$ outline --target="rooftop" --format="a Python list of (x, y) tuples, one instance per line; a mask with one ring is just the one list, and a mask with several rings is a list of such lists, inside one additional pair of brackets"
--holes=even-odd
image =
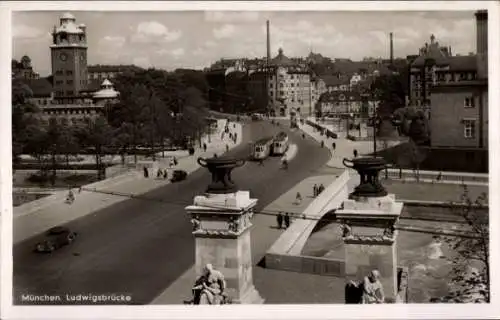
[(270, 63), (268, 63), (272, 66), (294, 66), (295, 64), (291, 59), (284, 55), (283, 50), (281, 47), (278, 51), (278, 55), (275, 58), (271, 59)]
[(28, 86), (29, 86), (33, 93), (33, 97), (37, 98), (40, 97), (50, 97), (52, 90), (53, 87), (51, 82), (50, 82), (48, 78), (38, 78), (40, 79), (21, 80)]

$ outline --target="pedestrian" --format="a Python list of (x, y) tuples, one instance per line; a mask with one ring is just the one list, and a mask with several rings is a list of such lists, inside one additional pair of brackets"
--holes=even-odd
[(73, 191), (71, 189), (70, 187), (67, 198), (66, 199), (66, 203), (71, 204), (73, 203), (75, 199)]
[(216, 158), (218, 157), (217, 153), (214, 153), (213, 157)]
[(207, 144), (205, 143), (203, 143), (203, 149), (205, 153), (207, 150)]
[(230, 137), (228, 138), (233, 139), (233, 135), (230, 131), (229, 136)]
[(236, 124), (233, 124), (233, 128), (236, 128)]
[(174, 155), (173, 160), (174, 166), (177, 166), (178, 165), (178, 161), (176, 157)]
[(321, 148), (325, 148), (324, 147), (325, 144), (323, 140), (321, 142)]
[(358, 153), (357, 149), (354, 149), (353, 154), (356, 159), (358, 157)]
[(296, 204), (299, 205), (300, 205), (302, 201), (302, 197), (300, 193), (301, 192), (297, 192), (296, 197)]
[(173, 158), (171, 158), (169, 162), (169, 167), (172, 168), (174, 164)]
[(157, 178), (161, 178), (163, 173), (162, 174), (162, 170), (160, 169), (158, 169), (157, 174)]
[(278, 229), (282, 229), (283, 220), (283, 216), (281, 212), (279, 212), (277, 216), (277, 223)]
[(81, 185), (78, 189), (78, 193), (81, 193), (82, 189), (82, 187)]
[(320, 185), (317, 190), (318, 194), (317, 192), (318, 195), (322, 193), (323, 192), (325, 188), (323, 184), (320, 184)]
[(167, 169), (164, 169), (163, 172), (163, 178), (166, 179), (168, 178), (168, 174)]
[(290, 225), (290, 217), (288, 212), (287, 212), (284, 217), (285, 230), (286, 228), (287, 230)]
[(442, 177), (442, 172), (439, 172), (439, 173), (436, 179), (438, 181), (440, 181)]
[(333, 141), (332, 146), (333, 150), (337, 149), (336, 148), (336, 143), (334, 142)]
[(318, 194), (318, 188), (317, 184), (314, 184), (313, 189), (313, 197), (316, 197)]
[(144, 177), (147, 178), (148, 178), (149, 174), (148, 175), (148, 170), (146, 166), (144, 166), (143, 169)]
[(305, 138), (305, 134), (303, 132), (302, 137), (304, 140)]

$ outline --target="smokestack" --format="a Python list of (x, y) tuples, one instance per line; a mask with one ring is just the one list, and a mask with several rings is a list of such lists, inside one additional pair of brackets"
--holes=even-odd
[(393, 34), (391, 31), (390, 36), (390, 63), (392, 67), (393, 63), (393, 58), (394, 60), (393, 51), (394, 53), (393, 44)]
[(267, 39), (267, 60), (268, 64), (271, 58), (270, 41), (270, 24), (269, 20), (266, 21)]

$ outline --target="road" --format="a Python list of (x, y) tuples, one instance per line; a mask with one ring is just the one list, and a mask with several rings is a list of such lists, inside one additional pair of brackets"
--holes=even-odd
[[(150, 199), (157, 199), (162, 201), (134, 199), (127, 200), (67, 224), (69, 228), (79, 233), (78, 241), (49, 255), (34, 254), (31, 250), (40, 237), (34, 237), (15, 246), (13, 251), (14, 265), (14, 304), (33, 304), (22, 299), (22, 295), (60, 295), (61, 300), (54, 302), (40, 302), (36, 304), (73, 304), (64, 299), (66, 294), (118, 294), (131, 295), (132, 301), (120, 304), (147, 304), (194, 264), (194, 239), (191, 233), (192, 227), (184, 207), (192, 203), (193, 197), (203, 193), (211, 178), (206, 168), (192, 173), (185, 182), (166, 185), (143, 195)], [(298, 132), (289, 132), (292, 143), (298, 145), (298, 153), (290, 163), (288, 171), (281, 170), (279, 158), (271, 158), (265, 161), (263, 166), (250, 162), (234, 170), (233, 179), (242, 190), (249, 190), (252, 196), (259, 199), (256, 211), (261, 210), (275, 199), (324, 165), (329, 160), (329, 153), (310, 138), (304, 140)], [(285, 127), (277, 127), (267, 122), (255, 122), (245, 125), (243, 131), (244, 142), (227, 154), (238, 157), (246, 157), (249, 152), (249, 142), (277, 132)]]

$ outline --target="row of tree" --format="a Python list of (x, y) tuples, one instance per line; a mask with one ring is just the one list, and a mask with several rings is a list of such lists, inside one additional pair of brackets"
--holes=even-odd
[(196, 141), (201, 142), (201, 136), (207, 130), (206, 119), (208, 115), (204, 91), (206, 87), (203, 74), (188, 70), (179, 70), (170, 73), (163, 70), (149, 69), (123, 73), (114, 80), (115, 87), (121, 94), (119, 103), (106, 105), (101, 115), (78, 124), (73, 124), (63, 117), (49, 119), (48, 123), (44, 123), (40, 108), (31, 102), (32, 90), (21, 81), (13, 80), (12, 132), (13, 150), (13, 161), (15, 165), (20, 162), (20, 154), (31, 154), (38, 159), (41, 169), (51, 168), (54, 178), (56, 173), (56, 163), (59, 155), (66, 155), (66, 161), (70, 160), (68, 155), (86, 152), (93, 152), (100, 177), (103, 170), (102, 158), (103, 154), (121, 154), (123, 160), (126, 153), (137, 155), (137, 146), (147, 146), (154, 158), (155, 151), (168, 145), (177, 145), (185, 148)]

